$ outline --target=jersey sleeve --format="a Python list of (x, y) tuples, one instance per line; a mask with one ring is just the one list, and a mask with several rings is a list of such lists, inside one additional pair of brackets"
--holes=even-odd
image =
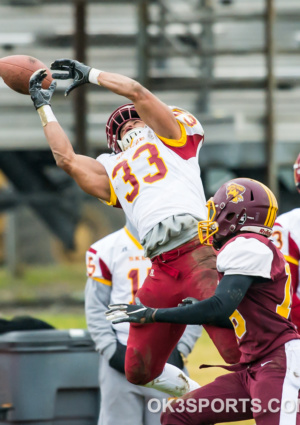
[(181, 157), (186, 160), (192, 157), (197, 157), (200, 150), (204, 142), (204, 131), (199, 121), (191, 114), (186, 110), (175, 107), (169, 107), (171, 108), (176, 119), (180, 126), (181, 130), (181, 138), (178, 140), (168, 139), (157, 135), (162, 142), (170, 149), (175, 152)]
[(289, 263), (294, 264), (298, 266), (300, 257), (299, 252), (299, 246), (295, 241), (289, 230), (280, 224), (276, 222), (273, 228), (272, 240), (277, 247), (283, 254), (285, 258)]
[(297, 298), (300, 295), (299, 290), (299, 273), (300, 265), (299, 267), (300, 252), (300, 248), (297, 243), (294, 239), (293, 236), (289, 230), (285, 225), (278, 222), (275, 222), (273, 229), (272, 240), (278, 249), (284, 254), (285, 260), (289, 263), (292, 279), (292, 285), (294, 294), (297, 294)]
[(227, 244), (217, 257), (217, 268), (219, 272), (224, 273), (224, 275), (232, 275), (237, 274), (253, 276), (259, 276), (270, 279), (271, 277), (271, 271), (273, 258), (273, 254), (270, 248), (256, 239), (252, 238), (247, 239), (243, 237), (238, 237), (232, 242)]
[(110, 179), (110, 174), (107, 167), (109, 159), (111, 156), (111, 154), (102, 154), (95, 159), (102, 164), (105, 168), (107, 172), (109, 178), (110, 192), (110, 199), (109, 201), (105, 201), (99, 198), (100, 201), (105, 204), (116, 208), (122, 208), (120, 203), (118, 199)]
[(112, 286), (112, 273), (110, 269), (109, 262), (100, 256), (100, 252), (92, 246), (86, 253), (86, 266), (87, 276), (103, 284), (108, 286)]
[(105, 201), (99, 198), (100, 201), (105, 204), (109, 206), (111, 206), (117, 208), (122, 208), (122, 207), (119, 201), (112, 185), (110, 180), (109, 179), (110, 188), (110, 192), (111, 194), (110, 199), (109, 201)]
[(104, 314), (107, 309), (110, 302), (111, 292), (111, 287), (105, 285), (101, 285), (92, 278), (88, 278), (85, 289), (85, 311), (87, 326), (92, 338), (95, 343), (96, 349), (98, 351), (108, 360), (111, 358), (115, 351), (117, 338), (111, 324), (106, 319)]

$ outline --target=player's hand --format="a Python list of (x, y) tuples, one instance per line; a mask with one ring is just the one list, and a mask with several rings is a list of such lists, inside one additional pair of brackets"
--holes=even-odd
[(49, 89), (42, 89), (42, 81), (46, 78), (47, 74), (46, 69), (39, 69), (33, 73), (29, 81), (29, 91), (36, 110), (45, 105), (51, 105), (51, 99), (56, 87), (56, 82), (54, 81), (51, 82)]
[(186, 297), (188, 298), (183, 299), (181, 303), (177, 305), (179, 306), (177, 307), (183, 307), (185, 306), (194, 304), (199, 302), (199, 300), (195, 298), (191, 297)]
[(112, 357), (110, 358), (109, 363), (110, 366), (119, 372), (124, 374), (125, 372), (125, 362), (126, 346), (122, 344), (117, 340), (116, 342), (117, 344), (116, 349)]
[(140, 299), (136, 298), (137, 305), (125, 304), (116, 304), (108, 305), (109, 309), (106, 313), (106, 319), (112, 321), (113, 325), (114, 324), (125, 322), (139, 323), (143, 324), (147, 323), (151, 323), (155, 322), (154, 317), (156, 309), (151, 308), (147, 307), (140, 303)]
[(74, 89), (79, 86), (89, 82), (89, 73), (92, 68), (88, 66), (75, 60), (67, 59), (58, 59), (51, 64), (50, 69), (52, 70), (65, 71), (62, 73), (53, 73), (52, 76), (55, 79), (65, 80), (69, 79), (73, 79), (73, 83), (67, 88), (65, 92), (66, 97)]

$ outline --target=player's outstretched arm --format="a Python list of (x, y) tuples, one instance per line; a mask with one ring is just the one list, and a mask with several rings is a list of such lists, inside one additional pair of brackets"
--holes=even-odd
[(122, 304), (110, 305), (109, 310), (106, 314), (108, 320), (111, 320), (113, 324), (124, 322), (145, 323), (162, 322), (182, 324), (210, 324), (228, 328), (232, 326), (230, 325), (229, 318), (241, 302), (251, 284), (257, 280), (256, 276), (234, 275), (225, 275), (222, 279), (213, 296), (205, 300), (199, 301), (194, 298), (186, 298), (179, 307), (161, 309), (155, 309), (147, 307), (138, 302), (136, 306), (132, 305)]
[(51, 70), (63, 71), (60, 73), (53, 73), (52, 77), (56, 79), (73, 79), (73, 83), (66, 90), (65, 95), (67, 95), (75, 88), (86, 83), (93, 83), (104, 87), (117, 94), (125, 97), (134, 103), (136, 109), (141, 119), (159, 135), (165, 138), (177, 140), (181, 139), (181, 131), (178, 123), (169, 107), (148, 90), (135, 80), (120, 74), (102, 71), (92, 68), (74, 60), (68, 59), (58, 59), (51, 64)]
[(52, 82), (48, 90), (42, 89), (42, 80), (47, 76), (45, 68), (35, 72), (30, 78), (29, 89), (30, 94), (35, 107), (40, 116), (43, 126), (45, 135), (51, 149), (57, 165), (70, 175), (85, 192), (91, 195), (106, 201), (110, 201), (110, 190), (109, 179), (104, 167), (99, 162), (92, 158), (76, 154), (66, 134), (56, 119), (51, 108), (51, 99), (56, 87), (56, 82)]

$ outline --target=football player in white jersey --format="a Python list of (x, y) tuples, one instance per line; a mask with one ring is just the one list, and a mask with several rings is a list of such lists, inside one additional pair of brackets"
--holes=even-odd
[[(84, 191), (114, 206), (121, 206), (137, 230), (146, 256), (150, 258), (152, 264), (150, 272), (137, 294), (143, 304), (155, 307), (175, 307), (185, 296), (193, 296), (202, 299), (212, 296), (217, 284), (216, 259), (212, 248), (201, 244), (197, 235), (198, 221), (206, 217), (205, 197), (200, 174), (198, 155), (204, 140), (204, 132), (198, 120), (187, 111), (166, 105), (139, 83), (125, 76), (95, 69), (70, 59), (61, 59), (54, 62), (50, 68), (63, 72), (52, 74), (55, 79), (73, 79), (71, 86), (67, 89), (66, 94), (76, 87), (86, 83), (93, 83), (129, 99), (132, 103), (117, 108), (108, 119), (106, 130), (109, 145), (114, 151), (112, 155), (104, 154), (96, 159), (76, 154), (68, 138), (56, 120), (50, 105), (55, 83), (47, 90), (42, 89), (42, 82), (46, 74), (46, 70), (39, 70), (30, 78), (30, 94), (42, 121), (46, 137), (58, 166), (70, 175)], [(156, 384), (172, 383), (173, 376), (166, 377), (164, 366), (170, 354), (184, 332), (185, 326), (164, 323), (151, 326), (131, 325), (126, 353), (125, 368), (127, 380), (138, 385), (144, 385), (154, 380)], [(216, 326), (204, 325), (207, 331), (224, 359), (230, 363), (236, 363), (240, 356), (232, 329), (222, 329)], [(165, 391), (172, 394), (170, 386)]]
[[(162, 406), (164, 397), (167, 401), (167, 395), (151, 388), (134, 385), (127, 381), (124, 372), (124, 362), (129, 329), (129, 324), (125, 323), (119, 326), (112, 325), (105, 318), (104, 312), (108, 309), (108, 305), (112, 303), (133, 303), (136, 292), (143, 282), (151, 267), (151, 261), (144, 257), (143, 249), (138, 240), (137, 231), (127, 219), (125, 227), (107, 236), (93, 244), (86, 253), (87, 282), (85, 292), (85, 308), (88, 327), (90, 333), (100, 354), (99, 365), (99, 381), (101, 396), (101, 403), (99, 420), (98, 425), (113, 425), (121, 423), (125, 425), (160, 425), (160, 410), (150, 411), (147, 403), (152, 399), (157, 399)], [(177, 374), (186, 380), (190, 379), (182, 372), (183, 365), (182, 356), (187, 357), (201, 333), (201, 326), (188, 326), (168, 361), (166, 367), (180, 367)]]
[[(281, 250), (290, 266), (292, 279), (293, 296), (291, 310), (291, 319), (300, 331), (300, 278), (299, 280), (300, 272), (300, 208), (296, 208), (288, 212), (284, 213), (277, 217), (273, 230), (273, 240), (277, 247)], [(294, 178), (296, 187), (300, 195), (300, 155), (299, 153), (294, 165)]]

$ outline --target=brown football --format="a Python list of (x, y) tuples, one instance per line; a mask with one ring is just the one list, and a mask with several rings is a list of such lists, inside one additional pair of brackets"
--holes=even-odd
[(33, 57), (24, 55), (15, 55), (4, 57), (0, 59), (0, 77), (2, 77), (4, 81), (10, 88), (19, 93), (29, 95), (29, 80), (32, 74), (37, 70), (43, 68), (47, 69), (47, 77), (44, 79), (42, 87), (45, 89), (49, 88), (49, 86), (53, 80), (51, 72), (46, 65), (39, 60)]

